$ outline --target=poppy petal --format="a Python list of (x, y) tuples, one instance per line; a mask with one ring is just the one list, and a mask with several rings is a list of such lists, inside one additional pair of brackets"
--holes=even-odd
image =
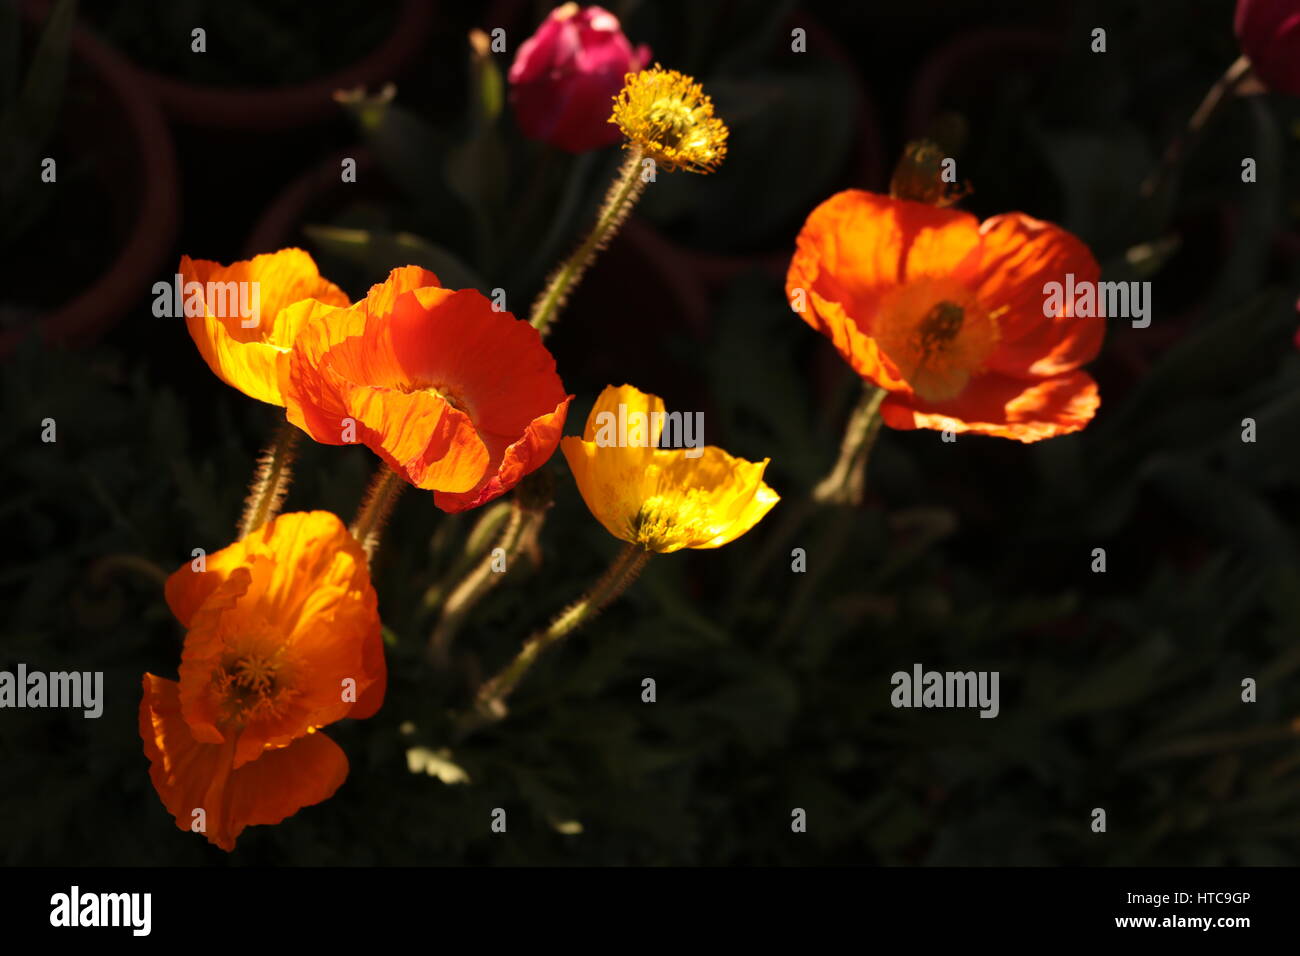
[(1052, 317), (1046, 315), (1049, 282), (1064, 285), (1072, 273), (1074, 286), (1098, 283), (1101, 270), (1085, 243), (1058, 226), (1018, 213), (990, 217), (981, 226), (983, 256), (978, 294), (981, 304), (992, 314), (999, 314), (1000, 344), (985, 365), (994, 371), (1024, 378), (1051, 376), (1071, 371), (1092, 360), (1099, 352), (1104, 333), (1104, 317), (1075, 317), (1073, 302), (1064, 302)]
[(966, 212), (850, 189), (831, 197), (812, 211), (797, 238), (797, 248), (787, 276), (787, 295), (803, 319), (827, 337), (859, 374), (890, 390), (907, 387), (897, 369), (871, 338), (882, 295), (899, 285), (922, 278), (946, 277), (964, 281), (975, 278), (979, 255), (979, 222)]
[(1080, 430), (1091, 421), (1100, 402), (1096, 383), (1087, 373), (1077, 371), (1035, 382), (994, 373), (975, 377), (958, 397), (940, 402), (927, 402), (919, 397), (892, 394), (880, 405), (884, 423), (895, 429), (923, 428), (975, 433), (1015, 439), (1028, 443)]
[(489, 452), (469, 416), (438, 396), (422, 392), (404, 392), (388, 389), (345, 384), (341, 387), (347, 416), (357, 422), (357, 440), (371, 448), (410, 483), (423, 489), (462, 492), (472, 489), (481, 481), (490, 463)]
[(738, 458), (715, 446), (705, 446), (694, 459), (684, 450), (658, 451), (655, 455), (656, 476), (655, 489), (657, 495), (672, 497), (675, 514), (667, 520), (668, 533), (651, 547), (665, 553), (685, 548), (708, 549), (721, 547), (746, 533), (773, 508), (780, 498), (762, 479), (769, 459), (753, 462)]
[(537, 330), (527, 322), (493, 308), (490, 299), (471, 289), (421, 297), (410, 296), (396, 300), (388, 325), (392, 349), (406, 381), (431, 383), (468, 414), (480, 431), (517, 438), (540, 415), (550, 412), (566, 397), (552, 355), (546, 349)]
[(286, 391), (288, 418), (322, 443), (343, 444), (355, 440), (368, 446), (413, 485), (457, 497), (445, 499), (448, 510), (462, 510), (499, 496), (553, 453), (567, 408), (567, 399), (550, 355), (535, 328), (505, 312), (500, 312), (477, 290), (452, 291), (429, 285), (433, 275), (410, 267), (396, 271), (346, 318), (326, 315), (307, 324), (299, 335), (289, 367)]
[(626, 449), (618, 449), (619, 454), (610, 454), (610, 450), (574, 436), (567, 436), (560, 442), (560, 448), (574, 477), (578, 490), (589, 510), (611, 535), (625, 541), (633, 540), (633, 520), (640, 510), (642, 499), (640, 487), (645, 472), (641, 455), (621, 454)]
[[(187, 327), (205, 361), (219, 378), (253, 398), (273, 404), (284, 404), (280, 386), (282, 356), (292, 344), (299, 327), (281, 320), (281, 315), (292, 303), (313, 298), (329, 306), (347, 306), (348, 298), (337, 286), (322, 277), (310, 255), (300, 249), (291, 248), (223, 266), (218, 262), (182, 257), (179, 270), (186, 285), (193, 281), (203, 286), (203, 312), (193, 316), (186, 310)], [(234, 302), (251, 305), (255, 289), (257, 313), (246, 318)], [(241, 289), (248, 289), (242, 301), (239, 297)]]
[(258, 758), (267, 747), (277, 747), (346, 716), (370, 716), (382, 700), (386, 678), (376, 594), (371, 586), (365, 553), (335, 514), (323, 512), (282, 514), (211, 558), (216, 570), (199, 575), (185, 565), (168, 580), (168, 595), (188, 601), (218, 579), (190, 617), (180, 670), (184, 716), (196, 738), (217, 744), (227, 737), (220, 728), (228, 725), (231, 689), (222, 687), (244, 668), (262, 666), (273, 668), (267, 684), (270, 699), (261, 707), (244, 685), (238, 685), (241, 733), (234, 757), (235, 767)]
[(487, 475), (476, 488), (464, 493), (434, 491), (435, 505), (443, 511), (454, 513), (478, 507), (498, 497), (515, 487), (523, 477), (545, 464), (553, 454), (561, 439), (568, 409), (573, 396), (568, 396), (551, 412), (535, 419), (527, 426), (522, 437), (501, 447), (505, 440), (499, 436), (483, 435), (495, 464), (489, 466)]
[(439, 279), (433, 272), (418, 266), (409, 265), (391, 270), (385, 281), (372, 286), (363, 301), (366, 312), (371, 315), (385, 315), (392, 311), (397, 299), (406, 292), (426, 288), (442, 288)]
[[(282, 385), (288, 420), (321, 443), (344, 444), (342, 420), (349, 416), (341, 396), (338, 376), (329, 374), (326, 358), (332, 348), (352, 338), (363, 338), (370, 324), (391, 312), (398, 298), (409, 291), (440, 288), (439, 279), (431, 272), (415, 265), (393, 269), (385, 281), (371, 287), (366, 297), (347, 309), (321, 309), (302, 304), (293, 307), (294, 319), (300, 325), (291, 356), (285, 367)], [(355, 372), (361, 382), (382, 384), (399, 380), (401, 370), (391, 358), (391, 349), (357, 348), (350, 353), (352, 362), (367, 361), (366, 371)]]
[[(618, 386), (606, 386), (598, 397), (588, 416), (583, 435), (583, 441), (602, 443), (612, 438), (618, 442), (618, 422), (624, 422), (627, 441), (637, 443), (643, 438), (635, 428), (638, 420), (645, 423), (645, 444), (639, 447), (654, 447), (658, 444), (664, 421), (665, 403), (659, 396), (645, 393), (629, 384)], [(615, 425), (612, 437), (608, 431), (610, 424)]]
[(343, 751), (325, 735), (316, 732), (265, 754), (257, 760), (236, 769), (233, 765), (234, 740), (219, 745), (196, 741), (181, 714), (178, 683), (146, 673), (139, 715), (139, 727), (155, 788), (180, 830), (190, 831), (201, 818), (206, 839), (228, 852), (234, 849), (236, 839), (247, 826), (279, 823), (303, 808), (329, 799), (348, 776), (348, 761)]

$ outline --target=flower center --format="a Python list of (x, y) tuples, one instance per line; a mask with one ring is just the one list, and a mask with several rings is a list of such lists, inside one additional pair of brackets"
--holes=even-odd
[(996, 322), (979, 306), (970, 290), (954, 279), (920, 279), (884, 295), (871, 333), (884, 353), (892, 360), (915, 393), (929, 401), (945, 401), (959, 395), (996, 347), (999, 336)]
[(242, 727), (255, 719), (279, 717), (297, 694), (289, 678), (292, 669), (283, 645), (267, 649), (258, 642), (230, 649), (213, 673), (213, 684), (221, 704), (223, 721)]
[(694, 126), (694, 111), (691, 106), (679, 98), (665, 98), (654, 101), (648, 113), (648, 124), (652, 129), (654, 139), (664, 146), (676, 149), (681, 147), (684, 139)]
[[(709, 507), (709, 495), (704, 489), (690, 488), (655, 494), (646, 498), (630, 523), (632, 537), (635, 542), (652, 551), (659, 551), (671, 544), (713, 538), (719, 530)], [(657, 471), (659, 466), (651, 465), (651, 472)]]
[(926, 353), (945, 348), (960, 332), (965, 312), (962, 307), (952, 302), (942, 301), (933, 306), (919, 325), (921, 349)]

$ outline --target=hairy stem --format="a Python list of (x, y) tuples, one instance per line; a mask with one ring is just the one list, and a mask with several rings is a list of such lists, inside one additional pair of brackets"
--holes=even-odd
[(353, 536), (362, 546), (368, 557), (372, 559), (378, 547), (384, 526), (400, 493), (406, 486), (405, 480), (386, 463), (382, 463), (375, 473), (359, 508), (350, 530)]
[(276, 516), (279, 511), (292, 479), (291, 466), (300, 434), (299, 429), (285, 420), (279, 424), (272, 442), (260, 459), (238, 528), (238, 536), (241, 540)]
[(475, 711), (461, 726), (465, 732), (483, 724), (498, 721), (506, 716), (506, 700), (543, 652), (589, 621), (625, 590), (640, 573), (652, 553), (635, 544), (626, 544), (609, 567), (586, 594), (559, 614), (549, 627), (529, 637), (516, 657), (501, 671), (481, 686), (476, 696)]
[(545, 511), (526, 508), (517, 496), (512, 503), (510, 515), (495, 544), (482, 555), (477, 563), (449, 594), (443, 605), (440, 618), (429, 638), (429, 653), (431, 661), (438, 666), (446, 666), (452, 642), (469, 613), (507, 574), (529, 542), (535, 540), (545, 515)]

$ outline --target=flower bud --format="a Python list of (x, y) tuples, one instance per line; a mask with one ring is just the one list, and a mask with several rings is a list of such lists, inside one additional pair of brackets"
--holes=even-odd
[(634, 51), (615, 16), (597, 5), (583, 8), (570, 1), (552, 11), (534, 35), (521, 45), (508, 75), (516, 118), (524, 135), (575, 154), (613, 144), (621, 139), (619, 130), (608, 122), (613, 98), (621, 90), (626, 73), (639, 71), (649, 59), (649, 49), (643, 45)]
[(1234, 29), (1242, 50), (1250, 60), (1256, 75), (1270, 90), (1300, 97), (1300, 0), (1238, 0), (1234, 21)]

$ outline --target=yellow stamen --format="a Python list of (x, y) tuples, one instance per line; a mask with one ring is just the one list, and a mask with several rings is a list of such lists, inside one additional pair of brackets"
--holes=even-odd
[(725, 157), (728, 130), (724, 122), (714, 115), (712, 102), (699, 83), (675, 70), (665, 70), (657, 65), (651, 69), (627, 75), (624, 88), (616, 98), (610, 122), (617, 124), (629, 141), (624, 145), (638, 147), (643, 154), (668, 171), (682, 169), (702, 173), (713, 172)]
[(284, 713), (292, 699), (298, 696), (292, 677), (294, 668), (287, 648), (271, 640), (248, 636), (229, 643), (221, 663), (213, 672), (212, 679), (214, 688), (222, 705), (223, 721), (240, 728), (257, 719), (274, 718)]
[(893, 362), (916, 394), (929, 401), (945, 401), (959, 395), (996, 347), (999, 339), (998, 325), (994, 317), (980, 307), (969, 290), (954, 280), (936, 278), (916, 280), (884, 296), (873, 332), (882, 350)]

